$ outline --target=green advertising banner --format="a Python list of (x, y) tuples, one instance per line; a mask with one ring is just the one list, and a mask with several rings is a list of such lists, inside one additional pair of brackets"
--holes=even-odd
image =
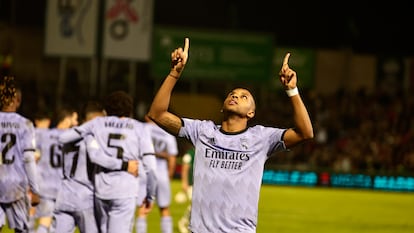
[[(274, 56), (272, 73), (273, 77), (278, 77), (278, 74), (282, 65), (283, 60), (287, 52), (291, 53), (289, 60), (289, 67), (296, 71), (298, 78), (298, 86), (301, 88), (312, 88), (314, 85), (314, 80), (316, 60), (316, 52), (314, 49), (300, 48), (276, 48), (274, 51)], [(274, 80), (276, 88), (280, 88), (282, 87), (278, 78), (275, 78)]]
[(171, 53), (175, 48), (184, 46), (184, 38), (188, 37), (190, 40), (189, 59), (183, 74), (190, 79), (239, 80), (258, 81), (256, 82), (268, 81), (272, 76), (271, 68), (272, 64), (274, 47), (273, 42), (273, 36), (247, 33), (215, 31), (205, 31), (154, 27), (153, 49), (151, 67), (151, 73), (154, 78), (164, 78), (169, 72), (171, 61)]

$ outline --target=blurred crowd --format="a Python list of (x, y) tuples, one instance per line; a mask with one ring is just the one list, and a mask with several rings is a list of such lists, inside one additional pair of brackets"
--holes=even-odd
[[(324, 171), (352, 173), (400, 175), (414, 175), (414, 113), (410, 110), (414, 109), (414, 96), (410, 95), (409, 91), (402, 90), (390, 93), (380, 88), (374, 91), (368, 91), (362, 88), (356, 91), (341, 89), (331, 94), (321, 94), (311, 90), (300, 90), (310, 113), (314, 126), (315, 136), (314, 140), (299, 146), (294, 150), (273, 156), (266, 165), (271, 168), (292, 170), (293, 169), (311, 171)], [(280, 90), (268, 91), (264, 94), (254, 90), (257, 102), (257, 113), (251, 124), (259, 123), (265, 125), (280, 127), (289, 127), (293, 125), (290, 107), (284, 92)], [(24, 98), (22, 112), (30, 117), (36, 110), (36, 105), (51, 108), (50, 104), (54, 101), (53, 95), (44, 97), (36, 96), (38, 94), (30, 89), (31, 93), (23, 92)], [(73, 93), (65, 96), (69, 100), (77, 102), (85, 97)], [(216, 95), (221, 88), (210, 89), (211, 94)], [(72, 103), (73, 106), (81, 103)]]
[[(305, 100), (311, 115), (314, 126), (315, 138), (312, 142), (306, 143), (292, 151), (275, 156), (269, 161), (268, 166), (289, 169), (324, 171), (351, 173), (402, 175), (414, 175), (414, 116), (411, 110), (414, 109), (414, 96), (402, 91), (392, 94), (379, 90), (371, 93), (363, 89), (357, 91), (339, 90), (335, 94), (321, 95), (311, 91), (307, 91)], [(291, 116), (287, 110), (284, 96), (271, 96), (256, 116), (263, 116), (260, 120), (270, 125), (290, 125)]]

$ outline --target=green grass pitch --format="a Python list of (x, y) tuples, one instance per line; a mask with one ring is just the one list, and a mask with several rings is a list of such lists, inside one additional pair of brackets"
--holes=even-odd
[[(304, 187), (283, 186), (263, 185), (259, 205), (259, 215), (257, 233), (348, 233), (414, 233), (414, 193), (392, 192), (365, 190)], [(158, 209), (154, 208), (148, 219), (148, 232), (153, 233), (160, 232)], [(177, 226), (177, 221), (188, 204), (180, 204), (172, 202), (171, 210), (174, 220), (174, 232), (178, 233)], [(179, 180), (174, 180), (171, 185), (174, 194), (180, 190)], [(6, 228), (3, 233), (13, 232)]]

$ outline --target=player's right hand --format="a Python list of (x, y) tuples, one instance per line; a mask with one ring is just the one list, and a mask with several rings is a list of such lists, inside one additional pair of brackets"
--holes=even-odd
[(175, 74), (171, 74), (174, 76), (178, 78), (181, 73), (183, 70), (187, 62), (188, 58), (189, 42), (189, 38), (185, 38), (185, 41), (184, 48), (180, 47), (176, 49), (171, 53), (171, 57), (172, 63), (171, 71), (176, 72)]
[(139, 173), (138, 164), (139, 166), (138, 161), (139, 160), (129, 160), (128, 163), (128, 167), (127, 169), (128, 173), (129, 173), (134, 176), (137, 177)]

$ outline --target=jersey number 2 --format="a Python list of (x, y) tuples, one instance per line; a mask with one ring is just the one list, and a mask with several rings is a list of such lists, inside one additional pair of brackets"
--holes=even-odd
[(2, 144), (5, 144), (2, 150), (1, 149), (0, 164), (12, 164), (14, 161), (14, 155), (9, 156), (12, 158), (6, 158), (6, 155), (16, 143), (16, 135), (11, 133), (6, 133), (1, 135), (1, 140)]

